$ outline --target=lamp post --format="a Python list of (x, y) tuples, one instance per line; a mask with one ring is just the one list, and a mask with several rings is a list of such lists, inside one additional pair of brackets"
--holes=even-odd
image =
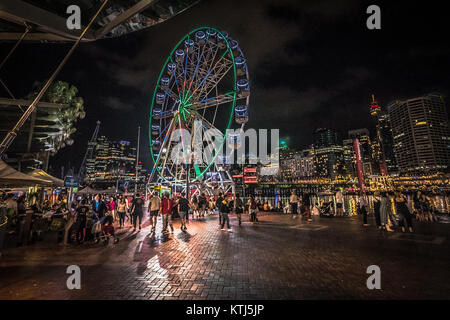
[(139, 149), (140, 141), (140, 125), (138, 128), (138, 133), (137, 148), (136, 159), (135, 170), (136, 168), (135, 177), (135, 196), (137, 192), (138, 176), (138, 169), (139, 157), (139, 153), (140, 147)]

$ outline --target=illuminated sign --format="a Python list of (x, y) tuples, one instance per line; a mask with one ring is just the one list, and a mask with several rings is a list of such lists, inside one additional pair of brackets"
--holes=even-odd
[(64, 181), (64, 186), (67, 187), (78, 187), (79, 185), (77, 180), (76, 177), (71, 176), (67, 176)]
[(247, 176), (249, 177), (244, 177), (244, 183), (258, 183), (257, 178), (256, 176)]
[(244, 168), (244, 173), (256, 173), (256, 168)]

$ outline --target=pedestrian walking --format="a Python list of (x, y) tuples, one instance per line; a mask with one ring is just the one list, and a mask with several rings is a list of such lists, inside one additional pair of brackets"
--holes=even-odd
[(224, 198), (223, 197), (221, 201), (219, 204), (219, 211), (221, 215), (222, 219), (221, 230), (225, 230), (225, 222), (227, 225), (228, 231), (231, 231), (229, 219), (229, 217), (228, 215), (230, 211), (228, 201)]
[(367, 201), (367, 197), (364, 191), (360, 193), (359, 202), (359, 213), (362, 214), (363, 220), (363, 226), (369, 226), (368, 222), (367, 209), (367, 205), (368, 205)]
[(241, 217), (244, 210), (244, 204), (242, 199), (240, 197), (238, 192), (235, 197), (235, 210), (238, 221), (239, 226), (241, 226), (242, 221), (242, 217)]
[(192, 217), (193, 219), (197, 219), (198, 221), (199, 215), (199, 211), (198, 200), (196, 195), (193, 195), (191, 199), (192, 199), (191, 201)]
[(116, 215), (116, 203), (113, 197), (110, 197), (108, 204), (108, 211), (110, 212), (112, 216), (114, 221), (115, 221), (119, 218)]
[(142, 199), (139, 193), (138, 194), (137, 192), (136, 197), (132, 203), (131, 208), (131, 213), (133, 217), (133, 227), (134, 227), (133, 231), (136, 231), (137, 223), (138, 219), (139, 221), (139, 230), (141, 230), (142, 219), (143, 217), (143, 213), (144, 199)]
[(335, 198), (336, 196), (336, 216), (344, 216), (343, 203), (343, 195), (341, 191), (339, 189), (336, 193)]
[[(390, 216), (391, 218), (392, 213), (391, 206), (391, 202), (386, 192), (382, 192), (384, 193), (381, 193), (380, 204), (379, 213), (380, 211), (380, 221), (382, 228), (389, 232), (390, 232), (394, 231), (390, 228), (389, 221)], [(394, 222), (391, 223), (395, 223), (395, 220)]]
[(174, 230), (172, 222), (173, 199), (170, 198), (170, 196), (169, 192), (166, 192), (161, 202), (161, 205), (160, 212), (162, 216), (163, 220), (163, 228), (162, 232), (165, 233), (167, 232), (167, 227), (170, 226), (170, 227), (172, 234)]
[(304, 194), (302, 200), (301, 210), (303, 218), (307, 219), (308, 223), (312, 221), (311, 211), (311, 207), (310, 198), (309, 194)]
[(223, 192), (219, 192), (219, 195), (216, 201), (215, 206), (217, 207), (219, 215), (219, 226), (221, 226), (222, 222), (222, 217), (220, 209), (222, 201), (224, 200), (224, 197)]
[(250, 222), (257, 222), (257, 212), (258, 208), (257, 203), (253, 197), (254, 196), (250, 196), (248, 202), (249, 211), (250, 215)]
[(289, 200), (291, 211), (292, 216), (294, 219), (297, 218), (298, 210), (298, 198), (296, 194), (295, 195), (295, 190), (292, 190), (291, 193)]
[(81, 244), (84, 241), (85, 237), (85, 232), (87, 224), (87, 215), (89, 212), (89, 207), (87, 201), (87, 199), (82, 199), (80, 205), (77, 207), (76, 212), (77, 213), (76, 220), (76, 239), (77, 243)]
[(399, 214), (400, 225), (402, 229), (402, 232), (406, 232), (406, 228), (408, 228), (409, 232), (413, 233), (412, 216), (407, 206), (406, 200), (404, 196), (401, 192), (395, 192), (395, 203), (397, 214), (398, 216)]
[(189, 201), (186, 199), (184, 191), (183, 193), (182, 191), (181, 196), (178, 200), (178, 212), (180, 216), (181, 222), (181, 229), (182, 231), (186, 231), (187, 229), (186, 225), (186, 221), (189, 210)]
[(381, 219), (380, 208), (381, 202), (380, 192), (378, 191), (377, 190), (374, 194), (373, 200), (374, 208), (374, 214), (376, 222), (376, 225), (378, 229), (382, 229)]
[(95, 195), (92, 207), (94, 215), (95, 215), (97, 219), (100, 219), (104, 217), (106, 212), (108, 211), (108, 209), (100, 194), (96, 194), (98, 195)]
[(199, 212), (200, 217), (203, 219), (205, 216), (206, 209), (207, 205), (207, 200), (204, 193), (201, 193), (198, 200)]
[(151, 231), (155, 233), (157, 222), (157, 218), (161, 208), (161, 200), (156, 191), (155, 191), (149, 201), (150, 218), (150, 222), (152, 227)]
[(118, 202), (117, 211), (119, 218), (119, 228), (121, 228), (124, 226), (126, 213), (128, 209), (128, 205), (124, 197), (122, 196), (121, 195)]

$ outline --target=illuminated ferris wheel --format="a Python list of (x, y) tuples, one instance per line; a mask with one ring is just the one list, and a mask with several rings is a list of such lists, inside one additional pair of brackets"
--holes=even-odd
[[(184, 185), (188, 179), (191, 183), (210, 180), (220, 171), (218, 158), (223, 157), (223, 145), (231, 140), (237, 144), (235, 137), (229, 136), (229, 129), (243, 127), (248, 120), (248, 109), (250, 92), (249, 77), (246, 61), (238, 42), (230, 37), (228, 33), (211, 27), (201, 27), (190, 32), (177, 43), (166, 60), (159, 76), (153, 96), (150, 112), (149, 134), (150, 140), (150, 149), (153, 161), (153, 167), (149, 182), (157, 181), (174, 185)], [(220, 138), (209, 136), (215, 129), (223, 134)], [(183, 159), (173, 157), (174, 151), (183, 154)], [(200, 133), (201, 141), (192, 137)], [(190, 139), (182, 132), (188, 132)], [(201, 161), (191, 161), (200, 157)]]

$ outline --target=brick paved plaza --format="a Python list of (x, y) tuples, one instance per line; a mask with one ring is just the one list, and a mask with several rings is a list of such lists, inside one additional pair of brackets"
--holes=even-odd
[[(409, 299), (450, 298), (450, 283), (448, 274), (450, 269), (449, 240), (450, 224), (417, 224), (417, 234), (385, 233), (376, 230), (373, 224), (368, 228), (363, 230), (358, 217), (322, 219), (316, 217), (313, 223), (293, 220), (289, 215), (261, 215), (259, 224), (250, 224), (245, 214), (243, 226), (238, 227), (234, 215), (231, 220), (233, 232), (221, 231), (218, 226), (217, 216), (210, 216), (204, 221), (191, 221), (186, 234), (180, 231), (176, 222), (175, 234), (163, 238), (158, 228), (155, 237), (151, 237), (148, 225), (139, 233), (132, 233), (128, 228), (122, 232), (120, 242), (115, 245), (92, 244), (74, 245), (66, 248), (61, 245), (35, 244), (31, 246), (5, 250), (0, 263), (0, 299), (326, 299)], [(81, 266), (82, 290), (67, 290), (66, 285), (66, 267), (73, 264)], [(381, 290), (368, 290), (366, 286), (366, 267), (376, 264), (381, 268)]]

